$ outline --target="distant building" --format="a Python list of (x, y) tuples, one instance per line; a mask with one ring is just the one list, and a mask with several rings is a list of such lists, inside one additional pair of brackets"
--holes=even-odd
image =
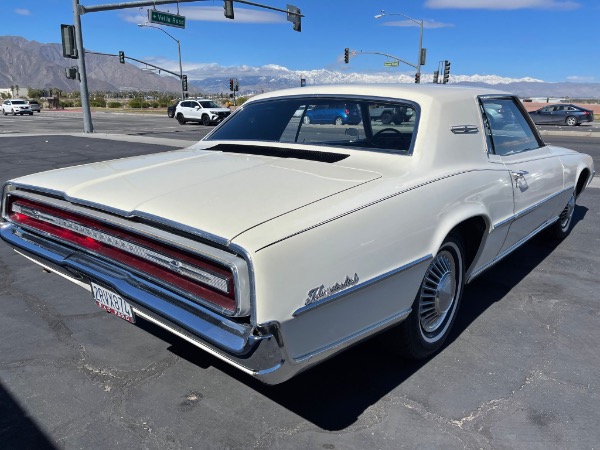
[(28, 89), (24, 87), (19, 87), (18, 89), (18, 93), (16, 89), (11, 89), (11, 87), (7, 87), (9, 88), (0, 88), (0, 96), (11, 98), (27, 98), (28, 96)]

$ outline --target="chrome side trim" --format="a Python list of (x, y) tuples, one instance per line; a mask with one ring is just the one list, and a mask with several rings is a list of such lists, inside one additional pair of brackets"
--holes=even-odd
[(568, 187), (548, 197), (529, 207), (518, 213), (514, 215), (515, 220), (520, 218), (528, 214), (539, 207), (543, 205), (543, 204), (568, 191), (572, 192), (576, 188), (573, 186)]
[(351, 344), (352, 341), (356, 341), (381, 329), (386, 328), (394, 323), (402, 321), (411, 313), (412, 309), (409, 308), (398, 313), (375, 324), (331, 344), (327, 346), (323, 347), (305, 355), (293, 359), (295, 363), (303, 363), (308, 361), (314, 357), (318, 356), (326, 352), (331, 352), (338, 349), (343, 346), (345, 347)]
[(431, 260), (433, 256), (429, 254), (427, 255), (400, 267), (351, 287), (313, 303), (303, 306), (295, 311), (294, 310), (293, 317), (296, 317), (344, 297), (364, 288), (368, 287), (420, 264)]
[(507, 256), (519, 247), (543, 230), (548, 227), (555, 223), (559, 219), (559, 215), (550, 219), (541, 225), (536, 229), (513, 245), (499, 254), (491, 261), (477, 270), (470, 274), (466, 282), (468, 283), (470, 282), (486, 270)]
[(546, 198), (510, 217), (493, 225), (493, 229), (499, 228), (520, 218), (528, 214), (534, 210), (541, 206), (545, 203), (566, 192), (574, 190), (574, 186), (570, 186), (572, 187), (565, 188), (557, 193), (553, 194)]
[(379, 199), (373, 201), (323, 221), (319, 223), (303, 229), (299, 231), (277, 240), (258, 249), (255, 251), (257, 252), (288, 239), (326, 224), (371, 206), (382, 202), (427, 185), (462, 174), (481, 171), (478, 169), (469, 170), (461, 171), (439, 177), (407, 188)]

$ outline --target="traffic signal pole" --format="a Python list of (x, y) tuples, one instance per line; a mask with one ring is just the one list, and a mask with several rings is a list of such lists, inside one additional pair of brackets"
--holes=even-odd
[(78, 54), (78, 69), (80, 85), (80, 96), (83, 114), (84, 128), (84, 133), (93, 133), (94, 131), (91, 117), (91, 113), (89, 101), (89, 95), (85, 62), (85, 53), (83, 43), (79, 0), (72, 0), (73, 4), (74, 22), (77, 52)]

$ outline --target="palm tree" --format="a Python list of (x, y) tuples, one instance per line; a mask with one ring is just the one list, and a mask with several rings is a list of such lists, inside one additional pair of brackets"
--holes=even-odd
[(14, 98), (14, 92), (15, 86), (11, 85), (10, 87), (11, 93), (11, 97)]
[(16, 92), (18, 98), (19, 95), (19, 86), (17, 85), (15, 85), (15, 88)]

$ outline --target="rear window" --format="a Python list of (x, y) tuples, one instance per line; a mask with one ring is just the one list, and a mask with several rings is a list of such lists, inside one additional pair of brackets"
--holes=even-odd
[(324, 146), (336, 146), (402, 154), (411, 154), (414, 143), (418, 120), (418, 107), (410, 102), (385, 102), (368, 100), (339, 98), (320, 98), (293, 98), (273, 99), (247, 103), (204, 139), (208, 141), (219, 140), (238, 140), (257, 141)]

